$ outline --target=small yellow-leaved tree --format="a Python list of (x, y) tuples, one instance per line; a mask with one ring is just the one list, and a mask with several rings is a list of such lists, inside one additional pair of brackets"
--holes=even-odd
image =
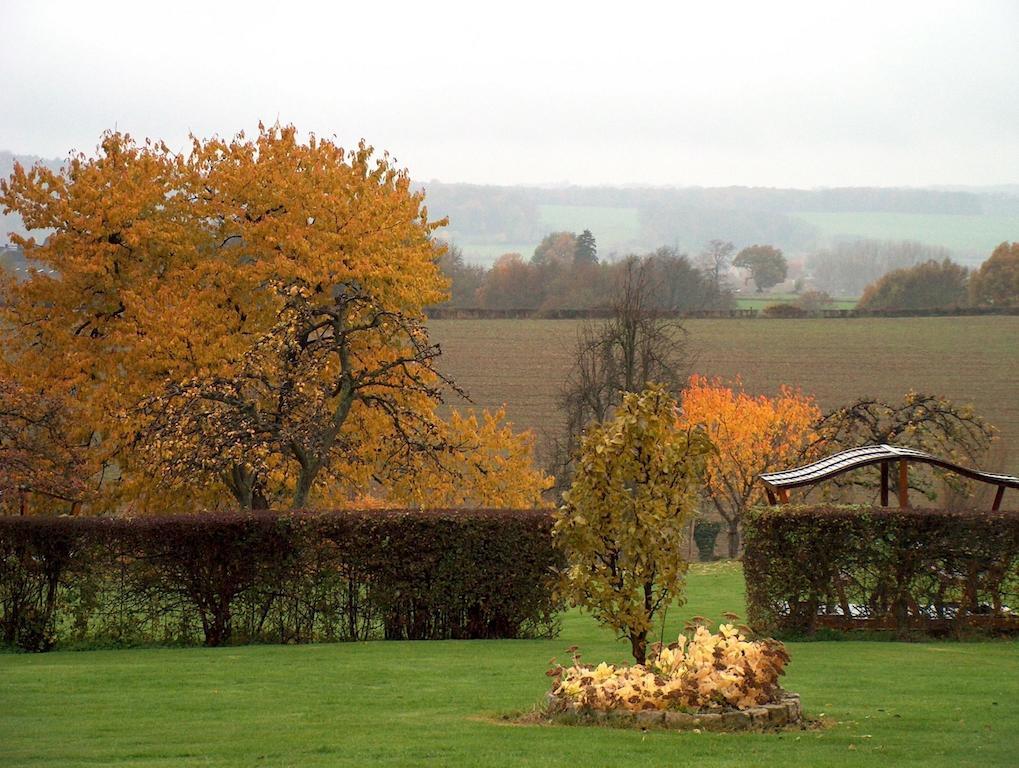
[(635, 661), (645, 663), (648, 634), (657, 611), (680, 595), (688, 566), (681, 553), (685, 528), (695, 511), (699, 485), (712, 444), (701, 430), (677, 428), (677, 404), (664, 388), (652, 386), (641, 393), (626, 394), (614, 417), (589, 428), (581, 443), (574, 480), (559, 511), (554, 530), (555, 539), (569, 563), (562, 575), (560, 591), (571, 603), (591, 612), (595, 618), (629, 639)]

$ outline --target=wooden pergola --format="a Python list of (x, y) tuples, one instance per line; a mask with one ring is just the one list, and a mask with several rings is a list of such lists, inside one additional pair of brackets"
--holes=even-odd
[(997, 490), (992, 506), (992, 511), (999, 511), (1006, 488), (1019, 489), (1019, 477), (1009, 475), (989, 473), (965, 467), (916, 449), (880, 444), (846, 450), (804, 466), (777, 472), (764, 473), (758, 476), (763, 483), (770, 504), (788, 503), (788, 489), (812, 485), (865, 466), (881, 465), (881, 505), (887, 507), (889, 503), (889, 474), (892, 463), (898, 463), (898, 503), (900, 507), (908, 507), (908, 466), (910, 462), (929, 464), (970, 479), (997, 486)]

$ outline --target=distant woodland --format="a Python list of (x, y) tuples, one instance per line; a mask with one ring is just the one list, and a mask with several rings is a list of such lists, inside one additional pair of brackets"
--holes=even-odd
[[(710, 242), (730, 244), (734, 253), (764, 243), (783, 253), (785, 289), (850, 298), (860, 297), (871, 284), (890, 272), (948, 259), (973, 270), (1003, 241), (1019, 240), (1019, 186), (929, 189), (865, 188), (814, 189), (658, 187), (510, 187), (433, 182), (421, 183), (431, 218), (449, 217), (449, 225), (438, 234), (451, 246), (442, 266), (452, 284), (451, 306), (509, 309), (589, 308), (601, 306), (611, 292), (618, 264), (632, 255), (650, 259), (660, 276), (663, 308), (706, 309), (730, 307), (734, 295), (749, 285), (751, 273), (710, 264)], [(574, 260), (573, 251), (541, 255), (542, 244), (558, 235), (576, 238), (586, 231), (596, 245), (596, 257)], [(15, 162), (58, 168), (61, 161), (0, 152), (0, 177), (8, 177)], [(25, 233), (20, 218), (0, 211), (0, 234)], [(0, 253), (0, 265), (16, 270), (26, 268), (17, 251)]]
[[(910, 240), (952, 248), (963, 262), (985, 258), (993, 242), (1008, 239), (1012, 216), (1019, 224), (1019, 188), (959, 190), (875, 188), (849, 188), (806, 190), (736, 187), (720, 188), (552, 188), (483, 186), (430, 182), (423, 185), (431, 212), (450, 217), (447, 237), (462, 247), (468, 260), (495, 260), (501, 245), (511, 252), (516, 244), (537, 244), (550, 230), (590, 228), (599, 239), (604, 255), (652, 250), (663, 245), (692, 253), (714, 237), (734, 242), (740, 248), (755, 243), (771, 243), (794, 255), (855, 239)], [(946, 217), (941, 223), (955, 228), (981, 225), (980, 218), (993, 218), (996, 226), (1006, 223), (1006, 229), (978, 246), (968, 248), (962, 236), (942, 243), (923, 224), (923, 217)], [(876, 238), (865, 230), (877, 220), (889, 229)], [(825, 231), (830, 226), (824, 215), (837, 218), (842, 233)]]

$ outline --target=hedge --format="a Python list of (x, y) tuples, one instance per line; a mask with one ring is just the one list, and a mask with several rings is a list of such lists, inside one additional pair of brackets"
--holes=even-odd
[(819, 628), (890, 631), (901, 637), (920, 632), (933, 635), (959, 634), (974, 630), (1001, 633), (1019, 632), (1019, 511), (999, 512), (828, 506), (813, 507), (777, 506), (752, 510), (745, 520), (744, 574), (746, 579), (748, 620), (755, 630), (770, 634), (812, 634)]
[(376, 510), (317, 513), (239, 513), (124, 519), (61, 517), (0, 517), (0, 643), (38, 651), (61, 645), (294, 643), (375, 639), (507, 638), (555, 634), (557, 609), (548, 576), (560, 563), (551, 541), (552, 515), (542, 510)]

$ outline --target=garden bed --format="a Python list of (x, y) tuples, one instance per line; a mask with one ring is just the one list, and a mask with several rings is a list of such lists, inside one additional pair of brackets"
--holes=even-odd
[(719, 707), (704, 711), (647, 710), (635, 712), (624, 710), (598, 710), (577, 705), (568, 699), (550, 693), (544, 719), (560, 724), (601, 724), (615, 727), (652, 728), (675, 730), (741, 731), (780, 728), (803, 723), (803, 716), (799, 694), (783, 691), (777, 701), (744, 709), (725, 708)]

